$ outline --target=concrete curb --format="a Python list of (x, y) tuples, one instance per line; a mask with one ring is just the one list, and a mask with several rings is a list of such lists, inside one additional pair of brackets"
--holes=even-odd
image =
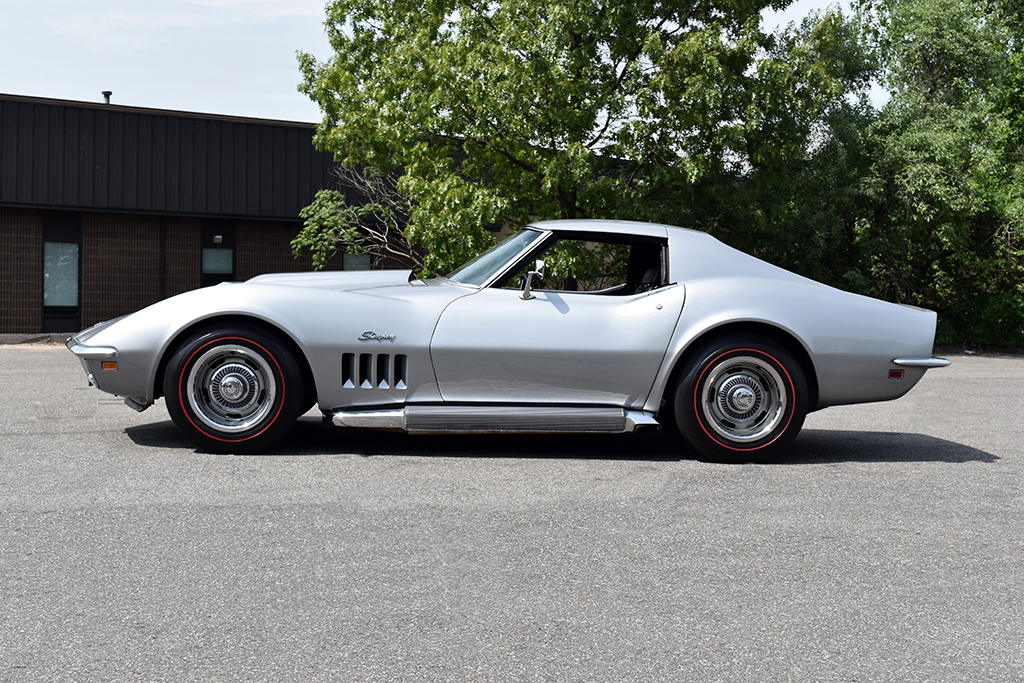
[(69, 332), (67, 333), (40, 333), (30, 334), (6, 333), (0, 334), (0, 345), (44, 344), (62, 344), (75, 333)]

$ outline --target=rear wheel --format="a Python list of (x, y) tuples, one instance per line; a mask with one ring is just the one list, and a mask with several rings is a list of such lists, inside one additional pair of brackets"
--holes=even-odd
[(254, 327), (234, 326), (229, 328), (211, 328), (194, 333), (174, 354), (168, 364), (164, 380), (164, 390), (169, 414), (180, 430), (201, 449), (210, 452), (253, 453), (265, 450), (280, 440), (290, 429), (301, 412), (305, 398), (301, 372), (292, 354), (273, 336)]
[(706, 458), (720, 462), (764, 461), (776, 456), (792, 443), (802, 426), (807, 410), (807, 387), (803, 371), (793, 357), (776, 343), (760, 337), (748, 338), (729, 337), (716, 340), (703, 348), (695, 355), (677, 383), (673, 398), (674, 416), (682, 434), (690, 444)]

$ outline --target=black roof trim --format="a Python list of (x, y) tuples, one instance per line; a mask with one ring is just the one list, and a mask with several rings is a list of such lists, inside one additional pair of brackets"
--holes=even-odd
[(137, 106), (114, 104), (107, 104), (103, 102), (92, 102), (0, 93), (0, 100), (5, 100), (28, 103), (73, 107), (130, 113), (168, 116), (193, 119), (268, 125), (276, 125), (292, 127), (303, 127), (314, 129), (319, 125), (314, 123), (206, 113), (143, 107)]

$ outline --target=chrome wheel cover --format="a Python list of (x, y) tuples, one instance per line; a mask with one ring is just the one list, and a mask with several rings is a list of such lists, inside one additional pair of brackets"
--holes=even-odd
[(717, 435), (729, 441), (742, 444), (755, 442), (769, 436), (782, 421), (787, 411), (788, 398), (783, 379), (774, 367), (761, 358), (750, 356), (735, 356), (715, 363), (707, 372), (700, 399), (702, 412), (706, 422)]
[(200, 355), (193, 365), (186, 382), (187, 399), (195, 415), (208, 427), (223, 433), (240, 433), (253, 428), (261, 423), (273, 408), (277, 388), (272, 369), (264, 358), (245, 346), (231, 344), (214, 346)]

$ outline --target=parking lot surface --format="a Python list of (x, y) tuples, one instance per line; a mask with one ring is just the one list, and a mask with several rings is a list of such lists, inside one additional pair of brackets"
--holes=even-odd
[(776, 464), (728, 466), (697, 461), (667, 435), (432, 437), (340, 430), (309, 414), (273, 454), (242, 457), (196, 453), (172, 426), (161, 402), (141, 415), (87, 385), (79, 363), (60, 345), (0, 346), (0, 681), (1024, 681), (1024, 359), (963, 356), (947, 369), (931, 371), (907, 397), (890, 403), (828, 409), (811, 415), (788, 456)]

